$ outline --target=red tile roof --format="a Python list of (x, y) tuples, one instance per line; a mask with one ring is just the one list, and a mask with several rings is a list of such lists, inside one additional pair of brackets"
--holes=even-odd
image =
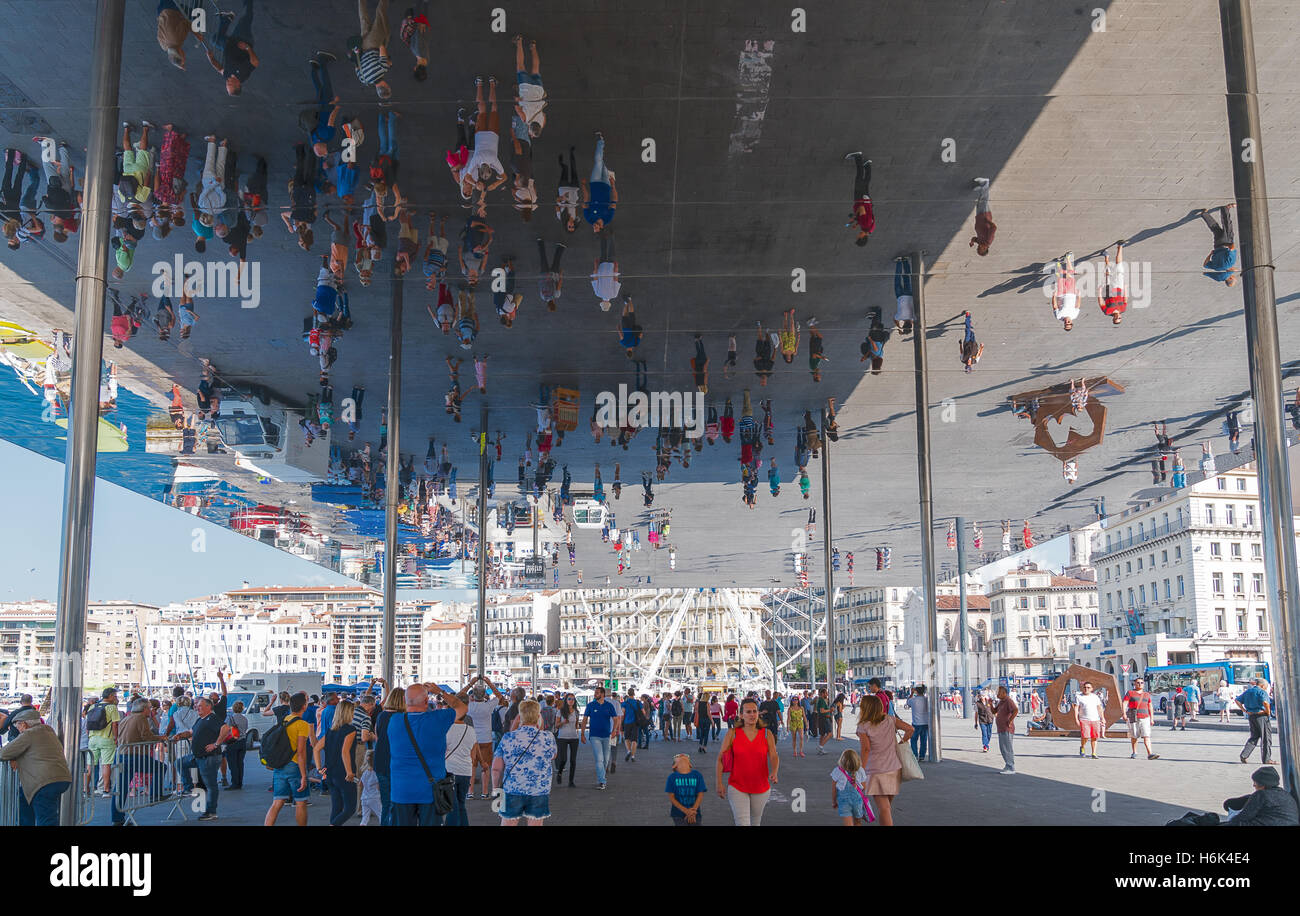
[[(960, 596), (953, 596), (942, 595), (937, 597), (937, 610), (960, 610)], [(981, 595), (968, 595), (967, 600), (968, 610), (990, 610), (989, 598)]]

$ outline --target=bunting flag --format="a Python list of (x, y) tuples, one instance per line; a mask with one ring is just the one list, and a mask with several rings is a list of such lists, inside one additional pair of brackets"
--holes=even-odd
[(1025, 549), (1033, 548), (1034, 544), (1034, 539), (1027, 520), (1025, 520), (1023, 530), (1023, 541)]
[(799, 582), (801, 588), (808, 588), (808, 575), (806, 565), (802, 565), (799, 570)]
[(887, 546), (883, 549), (884, 569), (889, 570), (891, 566), (892, 552), (892, 548)]
[(955, 550), (957, 545), (955, 523), (950, 522), (947, 534), (947, 547), (951, 550)]
[(973, 543), (974, 549), (978, 551), (982, 549), (983, 541), (982, 529), (977, 523), (973, 528)]
[(1010, 522), (1007, 520), (1002, 520), (1002, 551), (1005, 555), (1011, 553), (1011, 539)]
[(846, 554), (847, 568), (850, 587), (853, 587), (854, 583), (854, 556), (853, 552), (847, 552)]
[(840, 571), (841, 561), (840, 553), (837, 547), (832, 549), (832, 555), (831, 559), (832, 563), (832, 571)]
[(884, 558), (883, 548), (878, 547), (876, 550), (876, 570), (879, 571), (883, 570), (884, 566)]

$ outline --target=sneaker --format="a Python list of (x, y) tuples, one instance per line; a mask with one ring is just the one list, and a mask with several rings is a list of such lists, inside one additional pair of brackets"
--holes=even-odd
[(199, 816), (198, 819), (200, 821), (212, 821), (218, 819), (218, 815), (214, 812), (206, 813)]
[(1090, 755), (1091, 759), (1099, 759), (1098, 755), (1094, 753)]
[(1160, 755), (1156, 754), (1148, 754), (1147, 760), (1155, 760), (1160, 758)]
[(808, 320), (808, 328), (817, 327), (817, 321), (816, 317), (810, 317)]
[(1130, 759), (1136, 759), (1136, 752), (1134, 752), (1130, 754)]
[(844, 159), (849, 160), (853, 159), (856, 156), (860, 156), (864, 153), (860, 150), (845, 154)]
[(602, 782), (603, 783), (598, 783), (597, 788), (599, 790), (605, 790), (606, 788), (606, 784)]
[(1248, 758), (1244, 757), (1239, 757), (1239, 760), (1241, 764), (1247, 764), (1248, 762)]
[(1001, 775), (1014, 775), (1015, 773), (1014, 769), (1010, 768), (1005, 768), (998, 772)]
[(818, 756), (824, 756), (826, 753), (824, 749), (825, 748), (819, 748), (818, 751)]
[(626, 752), (625, 755), (625, 762), (628, 762), (631, 758), (631, 752)]
[(1085, 752), (1081, 747), (1077, 755), (1081, 758), (1085, 756)]

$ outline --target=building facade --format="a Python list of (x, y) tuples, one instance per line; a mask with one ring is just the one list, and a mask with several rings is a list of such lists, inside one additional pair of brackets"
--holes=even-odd
[(1014, 677), (1055, 674), (1069, 666), (1071, 650), (1076, 646), (1094, 639), (1100, 634), (1097, 583), (1086, 576), (1095, 575), (1093, 570), (1080, 568), (1070, 570), (1074, 575), (1058, 575), (1031, 563), (1004, 574), (990, 583), (988, 598), (991, 621), (991, 647), (998, 677)]

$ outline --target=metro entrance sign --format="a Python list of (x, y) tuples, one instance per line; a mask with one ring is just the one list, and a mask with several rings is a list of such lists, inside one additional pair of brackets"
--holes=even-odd
[(619, 684), (618, 680), (608, 680), (608, 679), (603, 682), (604, 687), (607, 692), (612, 691), (617, 692), (619, 688)]

